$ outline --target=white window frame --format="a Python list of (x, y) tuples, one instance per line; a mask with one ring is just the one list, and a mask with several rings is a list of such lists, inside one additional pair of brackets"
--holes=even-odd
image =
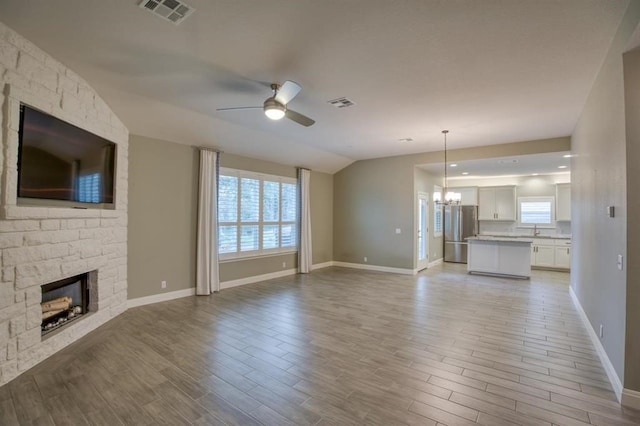
[[(525, 228), (531, 228), (535, 227), (540, 228), (555, 228), (555, 197), (551, 196), (539, 196), (535, 197), (518, 197), (517, 202), (517, 213), (518, 227)], [(550, 202), (550, 223), (522, 223), (522, 202)]]
[[(219, 261), (268, 256), (290, 253), (297, 253), (298, 249), (298, 202), (297, 197), (299, 197), (297, 186), (298, 184), (297, 179), (288, 177), (260, 173), (236, 169), (220, 167), (219, 172), (219, 176), (232, 176), (238, 178), (238, 194), (240, 194), (241, 180), (243, 178), (255, 179), (260, 181), (258, 222), (245, 222), (241, 221), (241, 196), (237, 195), (237, 214), (236, 221), (218, 221), (218, 228), (225, 226), (236, 226), (237, 231), (236, 234), (237, 241), (236, 246), (236, 251), (232, 253), (219, 253)], [(296, 185), (296, 212), (294, 221), (282, 221), (282, 186), (280, 186), (280, 196), (279, 217), (279, 221), (263, 221), (263, 207), (264, 199), (263, 190), (265, 181), (292, 184)], [(294, 225), (295, 245), (288, 247), (282, 247), (263, 249), (263, 226), (279, 225), (281, 230), (283, 225)], [(259, 231), (258, 250), (245, 251), (241, 251), (241, 226), (249, 226), (254, 225), (258, 226)], [(282, 234), (280, 230), (279, 235), (279, 244), (281, 244)], [(218, 217), (222, 217), (219, 213)]]
[(442, 195), (443, 188), (434, 184), (433, 193), (433, 237), (442, 237), (443, 233), (444, 223), (444, 218), (443, 207), (440, 202), (442, 199), (443, 193)]

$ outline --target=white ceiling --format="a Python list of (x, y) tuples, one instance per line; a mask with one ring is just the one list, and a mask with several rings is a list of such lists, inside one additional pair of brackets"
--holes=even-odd
[[(530, 176), (535, 174), (542, 175), (570, 173), (570, 152), (555, 152), (550, 153), (535, 154), (484, 159), (452, 162), (448, 162), (447, 174), (449, 180), (459, 180), (483, 178), (509, 176)], [(421, 168), (437, 176), (442, 176), (444, 172), (444, 166), (441, 162), (418, 166)]]
[[(333, 173), (354, 160), (440, 150), (442, 128), (452, 130), (450, 149), (570, 135), (629, 0), (401, 0), (187, 0), (197, 10), (177, 27), (137, 7), (138, 0), (0, 0), (0, 20), (84, 77), (111, 106), (133, 133), (186, 144), (215, 146), (229, 152)], [(304, 89), (289, 107), (318, 121), (309, 129), (287, 120), (272, 123), (259, 110), (218, 112), (217, 108), (260, 104), (270, 95), (269, 82), (297, 81)], [(345, 95), (357, 105), (339, 110), (326, 102)], [(403, 138), (413, 138), (413, 142), (397, 142)]]

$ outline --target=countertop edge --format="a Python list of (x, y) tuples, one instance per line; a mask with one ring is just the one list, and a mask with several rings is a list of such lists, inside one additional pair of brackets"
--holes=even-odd
[(478, 241), (481, 242), (507, 242), (516, 243), (529, 244), (533, 243), (533, 239), (520, 238), (510, 237), (489, 237), (478, 236), (474, 237), (468, 237), (466, 240), (470, 242)]

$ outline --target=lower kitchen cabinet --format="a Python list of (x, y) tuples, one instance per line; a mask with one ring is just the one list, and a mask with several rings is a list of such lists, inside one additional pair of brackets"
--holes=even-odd
[(531, 265), (534, 267), (547, 268), (570, 269), (570, 260), (571, 240), (565, 239), (546, 239), (538, 238), (533, 240), (531, 248)]
[(555, 247), (555, 267), (561, 268), (565, 268), (569, 269), (571, 261), (570, 251), (570, 247)]
[(554, 261), (555, 247), (553, 246), (545, 245), (533, 244), (531, 248), (532, 252), (532, 258), (531, 262), (532, 266), (555, 267), (555, 259)]

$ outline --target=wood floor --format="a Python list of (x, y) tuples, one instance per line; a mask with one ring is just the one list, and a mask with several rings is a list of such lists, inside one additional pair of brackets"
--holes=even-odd
[(294, 276), (226, 290), (211, 297), (192, 297), (134, 308), (0, 388), (0, 425), (162, 424), (299, 425), (405, 425), (640, 425), (640, 413), (620, 408), (568, 293), (568, 273), (534, 271), (531, 282), (467, 275), (462, 266), (447, 264), (412, 277), (339, 268), (326, 268), (305, 276)]

